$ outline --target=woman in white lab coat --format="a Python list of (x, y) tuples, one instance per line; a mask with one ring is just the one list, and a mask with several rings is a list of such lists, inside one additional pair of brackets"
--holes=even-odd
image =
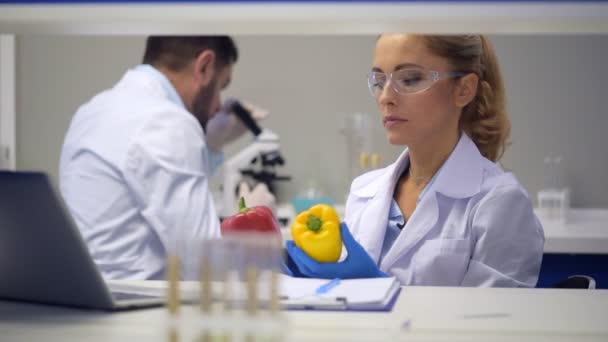
[(390, 144), (408, 146), (395, 162), (387, 167), (364, 174), (353, 181), (347, 202), (342, 234), (349, 256), (342, 262), (331, 264), (315, 263), (290, 242), (287, 248), (297, 274), (316, 277), (359, 277), (393, 275), (407, 285), (528, 287), (536, 285), (542, 259), (544, 235), (526, 192), (513, 175), (505, 172), (496, 164), (504, 151), (510, 128), (509, 118), (505, 110), (504, 89), (496, 57), (487, 38), (478, 35), (456, 36), (429, 36), (394, 34), (383, 34), (378, 38), (374, 52), (373, 67), (368, 77), (368, 84), (380, 110), (380, 118)]

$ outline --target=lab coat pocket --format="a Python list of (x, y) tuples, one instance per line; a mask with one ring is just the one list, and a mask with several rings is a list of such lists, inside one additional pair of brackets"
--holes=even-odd
[(461, 283), (468, 266), (471, 252), (470, 241), (467, 239), (435, 239), (425, 241), (414, 255), (412, 259), (413, 267), (413, 285), (450, 286), (459, 286)]

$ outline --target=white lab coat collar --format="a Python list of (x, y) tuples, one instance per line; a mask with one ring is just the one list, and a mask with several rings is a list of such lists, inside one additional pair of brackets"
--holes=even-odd
[(429, 190), (432, 190), (448, 197), (458, 199), (471, 197), (480, 192), (483, 175), (483, 157), (474, 143), (468, 135), (463, 132), (458, 143), (444, 164), (439, 170), (439, 174)]
[(359, 200), (366, 202), (360, 214), (360, 218), (357, 223), (358, 236), (357, 240), (366, 250), (374, 262), (378, 263), (382, 250), (382, 246), (386, 229), (391, 201), (392, 203), (393, 190), (400, 175), (409, 162), (406, 149), (399, 157), (397, 161), (384, 169), (378, 171), (373, 175), (367, 175), (361, 176), (360, 180), (366, 181), (368, 177), (374, 177), (370, 182), (360, 187), (357, 186), (357, 180), (351, 189), (351, 195), (359, 198)]
[(378, 173), (376, 177), (368, 183), (360, 187), (354, 186), (351, 190), (352, 194), (360, 198), (368, 198), (375, 197), (376, 193), (381, 189), (385, 189), (390, 186), (392, 189), (402, 172), (409, 164), (408, 149), (405, 149), (394, 163), (388, 166)]
[[(463, 132), (456, 146), (446, 161), (441, 167), (435, 181), (431, 186), (426, 195), (428, 196), (433, 192), (438, 192), (446, 196), (453, 198), (464, 198), (471, 197), (480, 191), (483, 173), (483, 157), (470, 137)], [(352, 193), (358, 197), (363, 198), (369, 198), (374, 197), (379, 190), (393, 189), (402, 172), (406, 169), (409, 164), (409, 158), (408, 149), (405, 149), (394, 163), (385, 168), (384, 171), (369, 183), (359, 188), (353, 188)]]
[[(409, 218), (406, 227), (408, 234), (401, 234), (383, 260), (381, 267), (385, 271), (406, 251), (424, 237), (437, 221), (438, 213), (437, 192), (453, 198), (464, 198), (472, 196), (480, 191), (483, 172), (483, 158), (475, 145), (467, 135), (463, 133), (455, 148), (439, 171), (435, 180), (427, 191), (424, 197), (419, 203), (413, 216)], [(373, 260), (378, 262), (382, 249), (382, 245), (388, 221), (388, 215), (395, 187), (400, 175), (409, 163), (407, 148), (393, 164), (373, 175), (374, 179), (360, 187), (354, 184), (351, 193), (360, 199), (367, 202), (361, 213), (361, 220), (357, 223), (362, 226), (356, 228), (360, 231), (358, 241), (364, 246)]]
[(140, 71), (146, 73), (150, 77), (156, 80), (160, 84), (168, 98), (174, 103), (186, 109), (185, 105), (182, 100), (176, 89), (167, 77), (167, 76), (153, 66), (148, 64), (141, 64), (134, 68), (135, 71)]
[(171, 100), (169, 94), (160, 81), (148, 72), (137, 68), (134, 68), (126, 72), (120, 81), (116, 84), (115, 88), (124, 88), (141, 90), (156, 98), (164, 98)]

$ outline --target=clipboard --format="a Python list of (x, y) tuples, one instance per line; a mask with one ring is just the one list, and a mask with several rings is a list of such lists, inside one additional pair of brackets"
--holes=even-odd
[(348, 304), (347, 299), (343, 297), (329, 298), (317, 298), (295, 299), (291, 299), (287, 297), (280, 297), (280, 305), (289, 310), (345, 310), (348, 308)]
[[(281, 274), (279, 280), (279, 296), (282, 309), (291, 310), (328, 310), (351, 311), (380, 311), (384, 312), (391, 311), (399, 295), (401, 288), (401, 284), (395, 277), (385, 278), (350, 279), (342, 280), (336, 285), (319, 295), (317, 291), (320, 287), (328, 285), (329, 279), (301, 278), (296, 278)], [(165, 296), (167, 289), (167, 282), (150, 280), (144, 281), (120, 280), (105, 280), (113, 291), (139, 294)], [(180, 295), (184, 303), (195, 302), (199, 297), (200, 284), (196, 281), (180, 281)], [(223, 284), (215, 281), (212, 285), (212, 296), (217, 300), (222, 299), (223, 289)], [(244, 288), (236, 287), (234, 295), (244, 299), (246, 295)]]
[(317, 294), (315, 290), (327, 284), (329, 280), (323, 279), (295, 278), (283, 275), (281, 279), (281, 298), (280, 303), (283, 308), (289, 310), (331, 310), (354, 311), (391, 311), (399, 295), (401, 287), (400, 283), (395, 277), (387, 278), (354, 279), (342, 280), (325, 293)]

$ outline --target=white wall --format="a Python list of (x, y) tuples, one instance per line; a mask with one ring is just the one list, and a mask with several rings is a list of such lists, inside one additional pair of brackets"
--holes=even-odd
[(606, 140), (608, 125), (608, 110), (606, 106), (608, 95), (606, 84), (608, 77), (608, 36), (542, 36), (538, 37), (495, 37), (494, 41), (503, 68), (508, 97), (508, 104), (513, 123), (512, 144), (505, 156), (505, 165), (513, 169), (520, 180), (531, 192), (536, 193), (543, 181), (543, 157), (549, 154), (561, 154), (563, 158), (565, 180), (572, 187), (572, 205), (576, 207), (608, 207), (608, 152)]
[[(241, 54), (228, 94), (244, 98), (268, 108), (272, 114), (263, 124), (281, 135), (283, 151), (288, 163), (284, 172), (293, 176), (293, 181), (280, 187), (282, 199), (287, 201), (313, 177), (331, 197), (342, 199), (349, 184), (345, 140), (339, 131), (346, 115), (356, 112), (377, 113), (373, 99), (367, 94), (365, 75), (369, 69), (375, 36), (317, 36), (313, 37), (247, 36), (237, 38)], [(608, 207), (608, 184), (603, 177), (608, 169), (608, 153), (602, 140), (608, 124), (604, 103), (607, 94), (604, 85), (608, 71), (604, 63), (608, 58), (608, 36), (500, 36), (493, 39), (501, 62), (507, 88), (509, 108), (513, 119), (512, 145), (505, 156), (503, 165), (512, 169), (532, 195), (541, 187), (543, 167), (542, 158), (549, 153), (562, 153), (568, 183), (573, 187), (572, 204), (576, 207)], [(144, 38), (137, 37), (18, 36), (18, 56), (17, 83), (17, 168), (45, 170), (56, 178), (61, 143), (70, 119), (77, 107), (97, 92), (114, 84), (126, 68), (138, 63), (143, 52)], [(374, 142), (381, 155), (382, 165), (390, 163), (402, 149), (386, 145), (379, 120), (374, 128)], [(228, 149), (229, 155), (250, 141), (248, 136)]]

